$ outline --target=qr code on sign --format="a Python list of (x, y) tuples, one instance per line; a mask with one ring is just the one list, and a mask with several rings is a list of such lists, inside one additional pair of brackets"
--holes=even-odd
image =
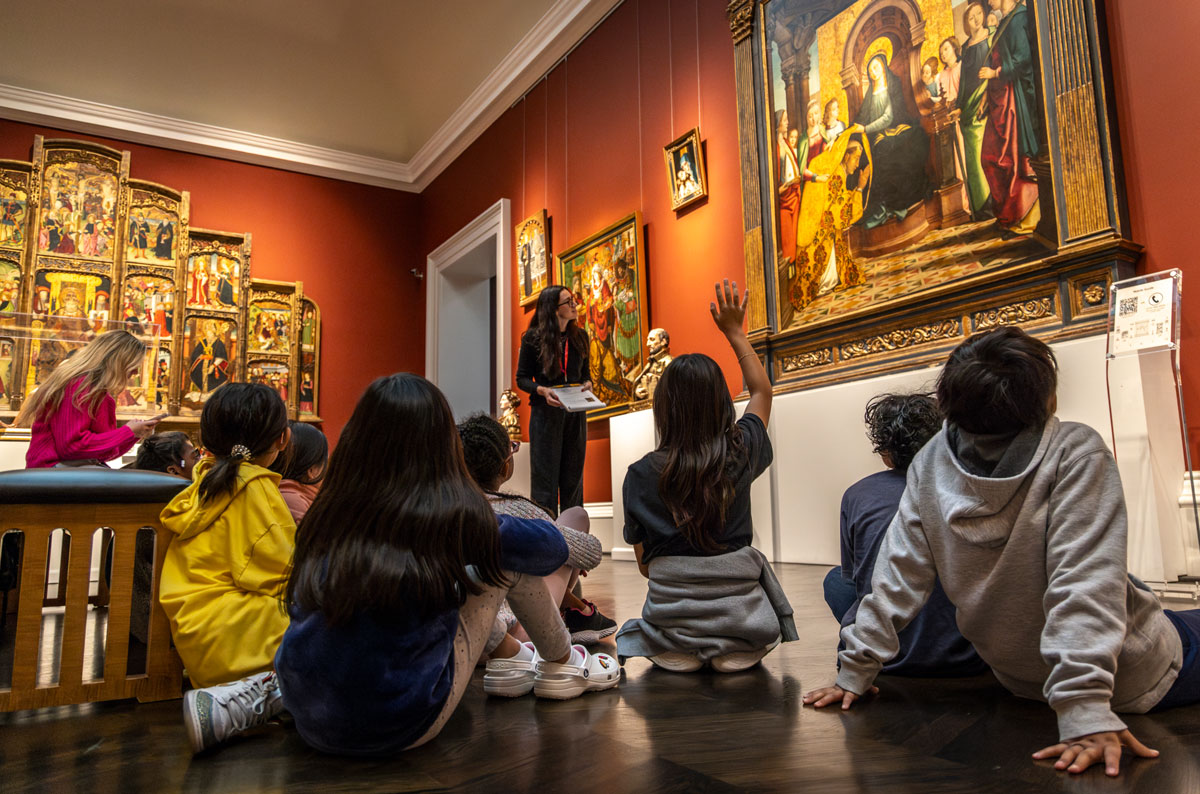
[(1137, 296), (1120, 299), (1119, 312), (1120, 317), (1135, 313), (1137, 312), (1138, 300)]

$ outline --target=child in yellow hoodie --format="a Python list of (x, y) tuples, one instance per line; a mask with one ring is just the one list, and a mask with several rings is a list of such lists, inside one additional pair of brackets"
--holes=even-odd
[[(272, 672), (273, 658), (290, 620), (283, 599), (294, 549), (296, 526), (278, 489), (279, 475), (267, 469), (290, 439), (286, 407), (276, 392), (262, 384), (230, 383), (213, 392), (201, 415), (201, 440), (210, 454), (195, 466), (192, 484), (163, 508), (161, 523), (176, 535), (168, 546), (160, 588), (160, 601), (170, 621), (173, 639), (193, 685), (213, 688), (207, 696), (226, 706), (222, 699), (244, 698), (246, 708), (278, 710), (279, 699)], [(254, 680), (242, 686), (216, 686), (248, 677)], [(185, 715), (198, 694), (194, 689), (185, 701)]]

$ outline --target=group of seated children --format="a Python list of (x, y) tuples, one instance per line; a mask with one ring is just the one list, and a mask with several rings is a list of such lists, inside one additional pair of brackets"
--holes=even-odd
[[(377, 379), (363, 393), (326, 466), (325, 436), (307, 425), (289, 423), (283, 401), (267, 386), (231, 382), (212, 393), (201, 414), (202, 460), (181, 433), (148, 437), (135, 465), (192, 479), (161, 514), (172, 534), (158, 593), (193, 688), (184, 697), (185, 724), (194, 750), (208, 749), (286, 709), (306, 743), (331, 753), (376, 756), (418, 746), (436, 737), (460, 701), (477, 663), (484, 663), (483, 687), (491, 695), (565, 698), (618, 686), (618, 660), (585, 648), (617, 628), (579, 591), (579, 578), (602, 559), (583, 510), (566, 510), (556, 521), (532, 501), (500, 490), (512, 474), (516, 445), (490, 416), (471, 416), (457, 426), (442, 392), (417, 374), (398, 374)], [(825, 578), (826, 599), (842, 626), (837, 683), (805, 694), (805, 704), (849, 706), (874, 688), (878, 673), (963, 677), (987, 670), (1013, 694), (1047, 701), (1057, 714), (1060, 742), (1033, 754), (1077, 773), (1099, 762), (1115, 776), (1123, 745), (1142, 757), (1158, 755), (1135, 739), (1115, 712), (1142, 713), (1200, 702), (1200, 610), (1172, 612), (1126, 570), (1126, 512), (1115, 462), (1095, 430), (1055, 418), (1056, 364), (1050, 347), (1013, 327), (974, 335), (953, 351), (938, 380), (936, 396), (890, 394), (870, 402), (866, 415), (870, 439), (886, 468), (849, 488), (842, 501), (842, 564)], [(765, 557), (753, 547), (750, 485), (771, 464), (771, 382), (742, 329), (747, 297), (725, 281), (709, 311), (735, 353), (750, 396), (739, 420), (719, 365), (704, 354), (680, 355), (665, 369), (654, 398), (658, 448), (631, 466), (624, 481), (625, 535), (649, 584), (642, 615), (616, 632), (617, 657), (644, 656), (662, 670), (735, 672), (752, 667), (780, 643), (797, 639), (790, 606)], [(115, 427), (114, 400), (143, 356), (140, 342), (122, 331), (104, 334), (58, 368), (21, 412), (35, 426), (28, 465), (112, 459), (153, 430), (154, 420)]]

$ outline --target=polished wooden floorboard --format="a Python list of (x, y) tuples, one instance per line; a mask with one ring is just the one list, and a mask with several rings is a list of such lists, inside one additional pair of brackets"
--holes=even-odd
[[(460, 707), (439, 737), (428, 745), (385, 761), (332, 758), (308, 749), (287, 723), (271, 726), (211, 754), (193, 758), (187, 746), (178, 701), (150, 704), (119, 702), (0, 715), (0, 791), (186, 791), (190, 792), (355, 791), (724, 792), (728, 791), (935, 792), (1200, 792), (1200, 707), (1127, 719), (1134, 734), (1163, 754), (1155, 761), (1124, 759), (1121, 778), (1109, 781), (1098, 768), (1072, 778), (1028, 757), (1055, 738), (1054, 715), (1046, 705), (1010, 697), (990, 677), (956, 680), (880, 679), (881, 697), (845, 713), (801, 707), (802, 692), (833, 681), (837, 628), (820, 595), (824, 567), (781, 564), (776, 568), (795, 609), (801, 640), (776, 648), (759, 668), (735, 675), (666, 673), (639, 659), (628, 661), (620, 688), (564, 702), (490, 699), (482, 694), (479, 670)], [(619, 621), (638, 615), (646, 586), (632, 563), (607, 561), (584, 581), (587, 595)]]

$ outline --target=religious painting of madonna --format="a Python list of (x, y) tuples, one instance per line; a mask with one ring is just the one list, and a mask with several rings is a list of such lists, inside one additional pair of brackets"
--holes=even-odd
[(589, 413), (589, 420), (625, 412), (635, 399), (633, 378), (644, 368), (647, 355), (643, 344), (648, 328), (644, 247), (640, 213), (635, 213), (585, 239), (559, 255), (558, 283), (567, 286), (575, 297), (579, 320), (590, 338), (590, 372), (594, 392), (607, 406)]
[(760, 42), (771, 130), (768, 139), (773, 200), (778, 331), (785, 331), (854, 313), (1007, 265), (1043, 258), (1055, 249), (1039, 232), (1043, 194), (1033, 163), (1047, 144), (1040, 110), (1039, 63), (1033, 10), (1021, 0), (766, 0)]

